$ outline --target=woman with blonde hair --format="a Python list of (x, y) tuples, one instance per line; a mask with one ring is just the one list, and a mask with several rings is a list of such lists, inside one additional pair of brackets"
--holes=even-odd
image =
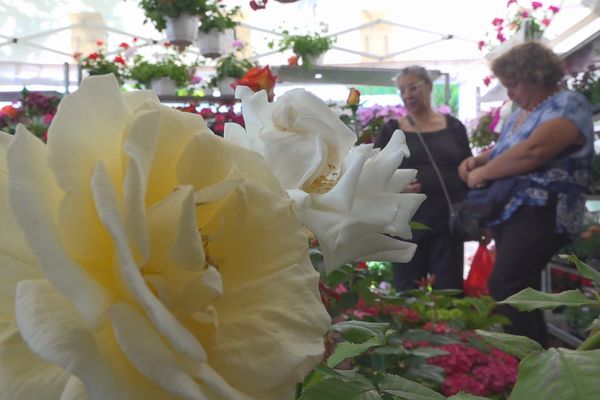
[[(548, 48), (539, 42), (528, 42), (512, 48), (493, 61), (491, 69), (506, 89), (509, 97), (518, 107), (505, 124), (493, 151), (465, 159), (459, 167), (459, 175), (472, 188), (487, 184), (501, 178), (514, 177), (514, 188), (500, 215), (488, 223), (496, 244), (496, 262), (488, 283), (491, 295), (495, 300), (500, 301), (528, 287), (539, 290), (541, 285), (541, 273), (550, 259), (579, 229), (585, 207), (583, 194), (589, 182), (593, 152), (593, 125), (590, 105), (581, 94), (564, 89), (561, 81), (564, 75), (562, 60)], [(547, 331), (542, 311), (520, 312), (510, 306), (502, 305), (497, 310), (508, 317), (512, 323), (504, 329), (509, 333), (528, 336), (544, 346), (548, 345)]]

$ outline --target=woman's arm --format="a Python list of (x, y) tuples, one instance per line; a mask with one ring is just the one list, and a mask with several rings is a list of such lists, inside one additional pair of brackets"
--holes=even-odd
[(585, 141), (578, 128), (571, 120), (564, 118), (557, 118), (546, 122), (536, 128), (532, 133), (529, 138), (509, 149), (497, 157), (468, 173), (467, 182), (469, 187), (473, 188), (499, 178), (517, 175), (529, 172), (544, 165), (570, 146)]
[(465, 182), (467, 181), (468, 174), (476, 168), (480, 167), (486, 164), (488, 160), (489, 154), (491, 152), (491, 148), (486, 150), (476, 156), (472, 156), (464, 159), (461, 163), (458, 168), (459, 177)]

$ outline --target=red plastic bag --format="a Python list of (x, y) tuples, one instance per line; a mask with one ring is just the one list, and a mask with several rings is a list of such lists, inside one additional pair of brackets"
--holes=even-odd
[(489, 291), (487, 283), (490, 275), (492, 271), (495, 260), (494, 254), (490, 251), (484, 243), (481, 241), (473, 258), (469, 273), (464, 283), (464, 291), (466, 296), (478, 296), (489, 295)]

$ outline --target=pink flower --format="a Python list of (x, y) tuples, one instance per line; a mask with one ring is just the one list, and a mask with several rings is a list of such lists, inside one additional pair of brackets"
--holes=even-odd
[(489, 86), (492, 80), (492, 77), (491, 76), (487, 76), (483, 78), (483, 82), (486, 87)]
[(495, 26), (501, 26), (504, 21), (502, 18), (494, 18), (492, 22), (492, 25)]
[(540, 2), (534, 1), (533, 0), (531, 4), (533, 9), (535, 10), (543, 6), (544, 5)]
[(554, 14), (558, 13), (560, 10), (560, 8), (556, 6), (552, 5), (547, 8)]
[(481, 50), (482, 50), (485, 45), (485, 41), (481, 40), (478, 43), (478, 49)]
[(244, 48), (245, 46), (244, 42), (236, 39), (237, 40), (233, 40), (232, 45), (233, 48), (237, 50), (240, 50)]
[(54, 118), (54, 114), (48, 113), (43, 116), (43, 122), (45, 125), (49, 125), (53, 119)]
[(510, 0), (508, 1), (506, 6), (508, 7), (512, 4), (514, 3), (515, 5), (517, 2), (517, 0)]
[(547, 18), (543, 18), (541, 22), (544, 26), (549, 26), (551, 22), (551, 19)]
[(502, 43), (506, 40), (505, 36), (500, 32), (498, 32), (497, 36), (496, 36), (498, 40)]

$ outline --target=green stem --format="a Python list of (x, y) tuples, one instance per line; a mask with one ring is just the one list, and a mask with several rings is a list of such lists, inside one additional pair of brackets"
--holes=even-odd
[(596, 349), (600, 347), (600, 331), (598, 331), (588, 337), (576, 350), (591, 350)]

